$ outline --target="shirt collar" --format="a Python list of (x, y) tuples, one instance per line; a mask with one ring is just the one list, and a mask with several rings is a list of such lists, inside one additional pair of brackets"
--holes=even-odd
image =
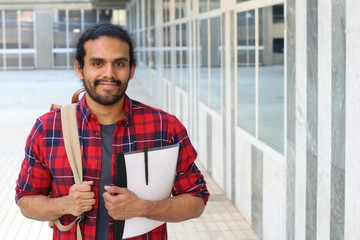
[[(125, 119), (120, 120), (119, 122), (123, 122), (128, 123), (131, 121), (133, 113), (133, 103), (131, 99), (125, 94), (124, 99), (124, 103)], [(86, 103), (85, 93), (82, 97), (77, 104), (78, 106), (77, 108), (80, 112), (83, 118), (88, 122), (90, 117), (93, 113), (91, 111), (88, 107)]]

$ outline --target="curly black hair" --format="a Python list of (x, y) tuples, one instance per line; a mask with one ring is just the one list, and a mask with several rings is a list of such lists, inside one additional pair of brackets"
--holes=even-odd
[(91, 26), (85, 30), (78, 40), (76, 47), (75, 58), (79, 63), (80, 67), (83, 68), (84, 66), (84, 58), (86, 54), (84, 46), (88, 40), (93, 40), (97, 39), (102, 36), (113, 37), (125, 42), (129, 45), (130, 66), (136, 65), (136, 57), (133, 39), (131, 37), (126, 29), (122, 26), (116, 25), (109, 23), (100, 23)]

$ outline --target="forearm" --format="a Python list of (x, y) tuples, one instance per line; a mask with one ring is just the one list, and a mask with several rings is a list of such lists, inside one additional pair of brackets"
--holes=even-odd
[(204, 209), (205, 205), (202, 199), (198, 197), (195, 197), (189, 194), (183, 194), (161, 201), (146, 201), (145, 206), (146, 206), (145, 211), (144, 217), (160, 221), (171, 222), (178, 222), (190, 219), (199, 217), (202, 213)]
[(30, 195), (22, 198), (18, 200), (17, 204), (20, 208), (23, 215), (28, 218), (37, 220), (42, 221), (48, 221), (55, 220), (68, 213), (64, 210), (66, 209), (66, 196), (58, 198), (50, 198), (46, 196), (42, 195)]

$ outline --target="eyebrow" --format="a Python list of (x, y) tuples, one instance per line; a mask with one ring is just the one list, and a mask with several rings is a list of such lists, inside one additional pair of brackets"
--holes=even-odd
[[(104, 61), (104, 58), (98, 57), (90, 57), (89, 61)], [(129, 59), (126, 57), (120, 57), (113, 60), (116, 61), (122, 61), (129, 62)]]

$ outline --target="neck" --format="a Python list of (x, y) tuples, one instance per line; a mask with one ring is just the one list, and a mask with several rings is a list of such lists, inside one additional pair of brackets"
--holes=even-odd
[(86, 96), (86, 102), (88, 107), (96, 116), (100, 124), (107, 125), (113, 124), (117, 122), (125, 117), (124, 106), (124, 97), (116, 103), (108, 106), (100, 104), (96, 102), (87, 95)]

